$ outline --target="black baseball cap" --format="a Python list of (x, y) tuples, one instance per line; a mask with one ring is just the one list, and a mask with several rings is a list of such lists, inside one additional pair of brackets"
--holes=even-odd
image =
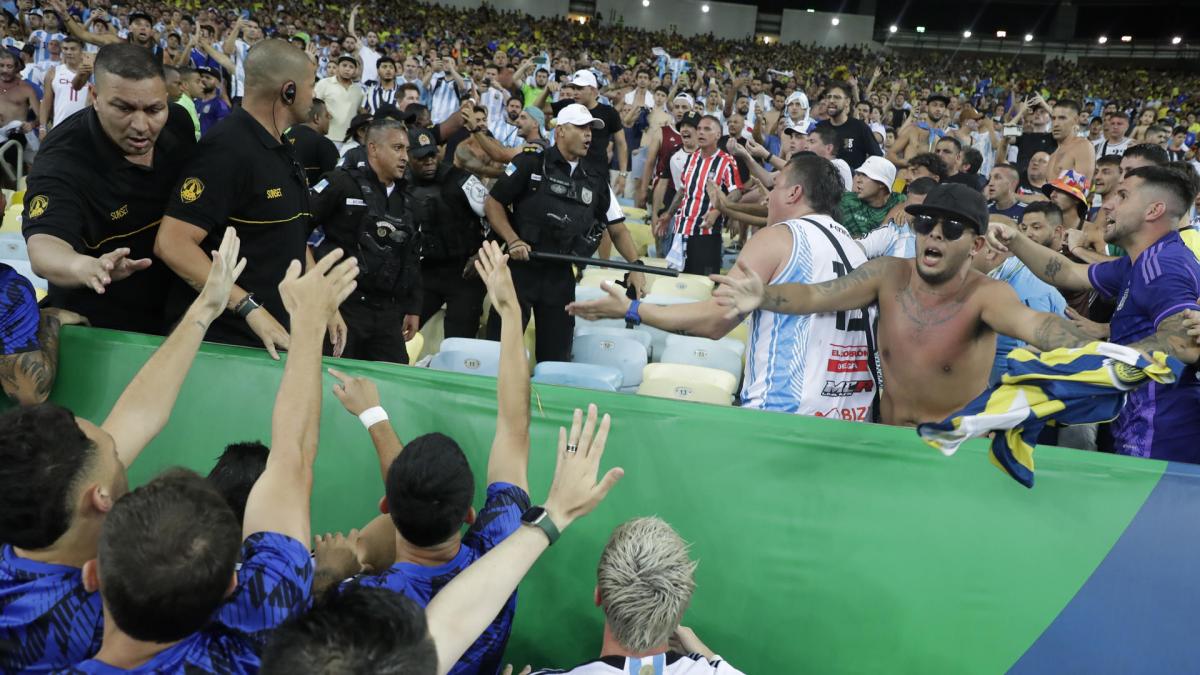
[(929, 192), (922, 204), (910, 205), (905, 207), (906, 212), (913, 215), (922, 215), (941, 216), (963, 221), (972, 226), (980, 234), (986, 232), (989, 215), (986, 199), (981, 192), (965, 185), (956, 183), (940, 183)]
[(358, 60), (353, 56), (345, 54), (341, 54), (336, 60), (336, 63), (339, 64), (344, 61), (348, 61), (356, 65), (358, 64)]
[(950, 104), (950, 99), (948, 95), (944, 93), (938, 92), (934, 92), (929, 95), (926, 100), (926, 103), (934, 102), (935, 101), (939, 101), (946, 105)]
[(221, 76), (211, 67), (207, 66), (198, 66), (193, 69), (197, 72), (202, 75), (208, 75), (221, 80)]
[(438, 147), (434, 139), (434, 135), (430, 130), (422, 128), (414, 128), (409, 130), (410, 147), (409, 152), (415, 158), (424, 158), (436, 153)]
[(678, 124), (680, 129), (685, 126), (689, 126), (693, 128), (698, 128), (698, 125), (702, 118), (702, 116), (695, 112), (688, 112), (683, 116)]
[(147, 13), (140, 11), (134, 11), (129, 14), (128, 20), (130, 24), (139, 19), (143, 19), (152, 25), (154, 24), (154, 19)]
[(383, 104), (378, 107), (374, 115), (375, 119), (383, 119), (387, 118), (397, 120), (402, 122), (409, 123), (416, 117), (415, 113), (411, 113), (402, 111), (393, 104)]

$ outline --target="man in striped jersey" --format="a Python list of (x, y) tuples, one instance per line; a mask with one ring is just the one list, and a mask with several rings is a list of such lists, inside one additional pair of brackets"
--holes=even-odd
[(522, 147), (526, 142), (522, 135), (522, 130), (519, 120), (522, 112), (521, 99), (512, 96), (497, 117), (493, 117), (489, 111), (488, 117), (489, 121), (489, 130), (499, 143), (508, 148)]
[(709, 274), (718, 272), (721, 266), (722, 250), (721, 230), (726, 219), (709, 199), (707, 188), (709, 182), (715, 182), (732, 202), (738, 200), (742, 186), (736, 163), (732, 156), (716, 147), (721, 135), (720, 122), (715, 117), (705, 116), (699, 123), (697, 131), (699, 150), (690, 156), (683, 170), (683, 185), (661, 218), (665, 222), (672, 222), (676, 238), (668, 258), (674, 268), (693, 274)]
[(401, 90), (396, 80), (397, 70), (395, 60), (388, 56), (384, 56), (379, 59), (377, 64), (378, 84), (370, 86), (363, 104), (363, 110), (373, 115), (377, 115), (381, 107), (390, 106), (402, 109), (398, 104), (401, 96)]
[(434, 59), (431, 72), (427, 75), (426, 86), (430, 102), (430, 110), (432, 125), (438, 125), (458, 111), (461, 97), (469, 90), (468, 86), (457, 70), (454, 59), (449, 57)]
[[(862, 421), (871, 419), (871, 406), (877, 390), (870, 327), (875, 313), (856, 309), (802, 317), (757, 310), (750, 315), (750, 339), (741, 398), (743, 407)], [(831, 216), (843, 193), (839, 171), (827, 160), (805, 151), (792, 157), (776, 176), (768, 200), (768, 222), (775, 224), (762, 229), (747, 241), (730, 276), (742, 279), (748, 269), (771, 285), (794, 282), (820, 283), (834, 281), (864, 264), (866, 259), (852, 238)], [(720, 339), (741, 323), (713, 300), (671, 306), (633, 304), (616, 288), (609, 286), (609, 298), (569, 305), (568, 312), (588, 320), (622, 317), (667, 331)]]
[(235, 104), (240, 102), (245, 93), (245, 61), (251, 47), (263, 39), (263, 33), (257, 21), (253, 18), (238, 18), (219, 48), (234, 64), (231, 92), (231, 98)]

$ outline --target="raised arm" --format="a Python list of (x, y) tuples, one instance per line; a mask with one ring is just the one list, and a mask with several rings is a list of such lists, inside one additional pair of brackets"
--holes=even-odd
[(113, 437), (118, 456), (127, 468), (167, 423), (187, 373), (209, 326), (225, 309), (230, 291), (246, 264), (245, 259), (239, 260), (240, 242), (233, 228), (228, 228), (218, 251), (213, 252), (213, 261), (203, 288), (176, 327), (134, 377), (119, 398), (101, 427)]
[(1065, 256), (1031, 240), (1011, 226), (992, 222), (989, 226), (987, 237), (989, 244), (1001, 251), (1010, 251), (1017, 257), (1039, 278), (1064, 292), (1074, 292), (1091, 290), (1092, 286), (1088, 276), (1088, 265), (1073, 262)]
[(521, 311), (508, 267), (508, 256), (503, 254), (498, 244), (489, 241), (484, 243), (474, 264), (477, 272), (486, 285), (493, 309), (501, 316), (500, 364), (497, 382), (497, 412), (496, 429), (489, 457), (487, 479), (489, 484), (500, 482), (509, 483), (529, 492), (527, 472), (529, 460), (530, 388), (530, 371), (523, 338), (524, 332)]
[(360, 9), (361, 4), (356, 3), (352, 8), (348, 21), (347, 30), (349, 34), (357, 40), (359, 39), (356, 29), (356, 22), (358, 10)]
[(507, 148), (503, 146), (491, 136), (485, 133), (483, 129), (475, 129), (470, 132), (479, 146), (492, 161), (506, 164), (523, 151), (522, 147), (511, 148)]
[(350, 257), (338, 264), (343, 256), (341, 249), (335, 249), (301, 277), (302, 262), (293, 260), (279, 286), (281, 298), (291, 317), (291, 345), (272, 416), (271, 448), (265, 469), (248, 496), (242, 534), (247, 537), (257, 532), (274, 532), (286, 535), (306, 544), (310, 541), (310, 504), (314, 462), (317, 450), (321, 409), (321, 354), (327, 325), (340, 304), (355, 289), (358, 270), (356, 258)]
[[(495, 618), (525, 575), (550, 544), (547, 535), (537, 527), (521, 526), (485, 555), (470, 565), (434, 596), (426, 610), (429, 631), (437, 650), (439, 675), (447, 673), (467, 649)], [(560, 426), (554, 479), (544, 507), (551, 522), (563, 533), (577, 519), (591, 512), (606, 496), (625, 473), (621, 468), (612, 468), (597, 483), (600, 461), (603, 455), (611, 422), (607, 414), (596, 426), (597, 408), (591, 404), (581, 433), (582, 412), (576, 409), (570, 434)]]
[(1018, 339), (1044, 351), (1067, 347), (1081, 347), (1096, 340), (1071, 321), (1057, 314), (1035, 311), (1023, 303), (1010, 285), (1000, 282), (993, 282), (985, 285), (980, 291), (983, 295), (981, 319), (997, 333)]
[(793, 283), (764, 286), (762, 279), (756, 272), (739, 260), (735, 267), (742, 276), (710, 275), (720, 285), (712, 295), (719, 306), (726, 308), (728, 318), (743, 316), (757, 309), (787, 314), (809, 314), (841, 311), (864, 307), (877, 300), (881, 283), (891, 263), (889, 258), (879, 258), (869, 261), (846, 276), (818, 284), (803, 284)]
[(226, 35), (222, 44), (222, 50), (225, 55), (232, 55), (236, 49), (236, 40), (240, 35), (244, 25), (244, 19), (239, 16)]
[(386, 412), (382, 407), (377, 387), (370, 379), (363, 377), (353, 377), (333, 368), (328, 368), (328, 372), (339, 382), (333, 386), (333, 393), (349, 413), (360, 419), (366, 428), (376, 451), (379, 464), (381, 478), (385, 483), (391, 465), (403, 449), (403, 444), (391, 424)]

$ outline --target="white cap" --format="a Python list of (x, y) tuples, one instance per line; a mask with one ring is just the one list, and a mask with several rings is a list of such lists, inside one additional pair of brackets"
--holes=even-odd
[(568, 84), (580, 87), (591, 86), (589, 87), (598, 88), (598, 83), (595, 75), (589, 70), (579, 70), (573, 74)]
[(881, 156), (869, 156), (861, 166), (855, 169), (855, 173), (860, 173), (873, 180), (882, 184), (890, 191), (896, 178), (897, 170), (894, 164)]
[(805, 93), (799, 91), (795, 91), (786, 98), (785, 106), (798, 101), (805, 110), (809, 109), (809, 101)]
[(604, 124), (603, 120), (593, 117), (588, 109), (583, 104), (570, 104), (563, 108), (555, 118), (555, 125), (591, 126), (594, 129), (604, 129)]
[(694, 98), (689, 94), (685, 92), (680, 92), (673, 100), (683, 100), (687, 102), (689, 106), (694, 108), (696, 104)]
[(795, 121), (785, 117), (783, 120), (783, 133), (790, 133), (802, 135), (807, 135), (815, 124), (809, 117), (799, 121)]

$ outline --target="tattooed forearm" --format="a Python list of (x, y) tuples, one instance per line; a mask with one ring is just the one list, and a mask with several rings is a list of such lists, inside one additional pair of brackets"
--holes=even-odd
[(41, 348), (37, 350), (4, 356), (0, 356), (0, 385), (10, 398), (22, 405), (32, 405), (43, 402), (48, 398), (56, 377), (59, 333), (61, 324), (57, 316), (49, 312), (43, 312), (39, 329), (39, 341)]
[(1070, 348), (1081, 347), (1096, 340), (1071, 322), (1056, 315), (1046, 315), (1036, 328), (1031, 343), (1042, 350), (1051, 350), (1065, 347)]
[(1044, 270), (1044, 277), (1052, 281), (1056, 279), (1057, 275), (1062, 270), (1062, 264), (1057, 255), (1048, 260)]
[(1192, 336), (1188, 335), (1187, 327), (1183, 324), (1184, 314), (1180, 312), (1162, 321), (1155, 333), (1141, 340), (1128, 345), (1146, 354), (1151, 355), (1156, 351), (1164, 352), (1186, 363), (1196, 363), (1200, 358), (1200, 347)]
[(856, 269), (848, 275), (839, 277), (833, 280), (814, 285), (814, 290), (821, 295), (836, 295), (883, 275), (882, 266), (868, 263)]

